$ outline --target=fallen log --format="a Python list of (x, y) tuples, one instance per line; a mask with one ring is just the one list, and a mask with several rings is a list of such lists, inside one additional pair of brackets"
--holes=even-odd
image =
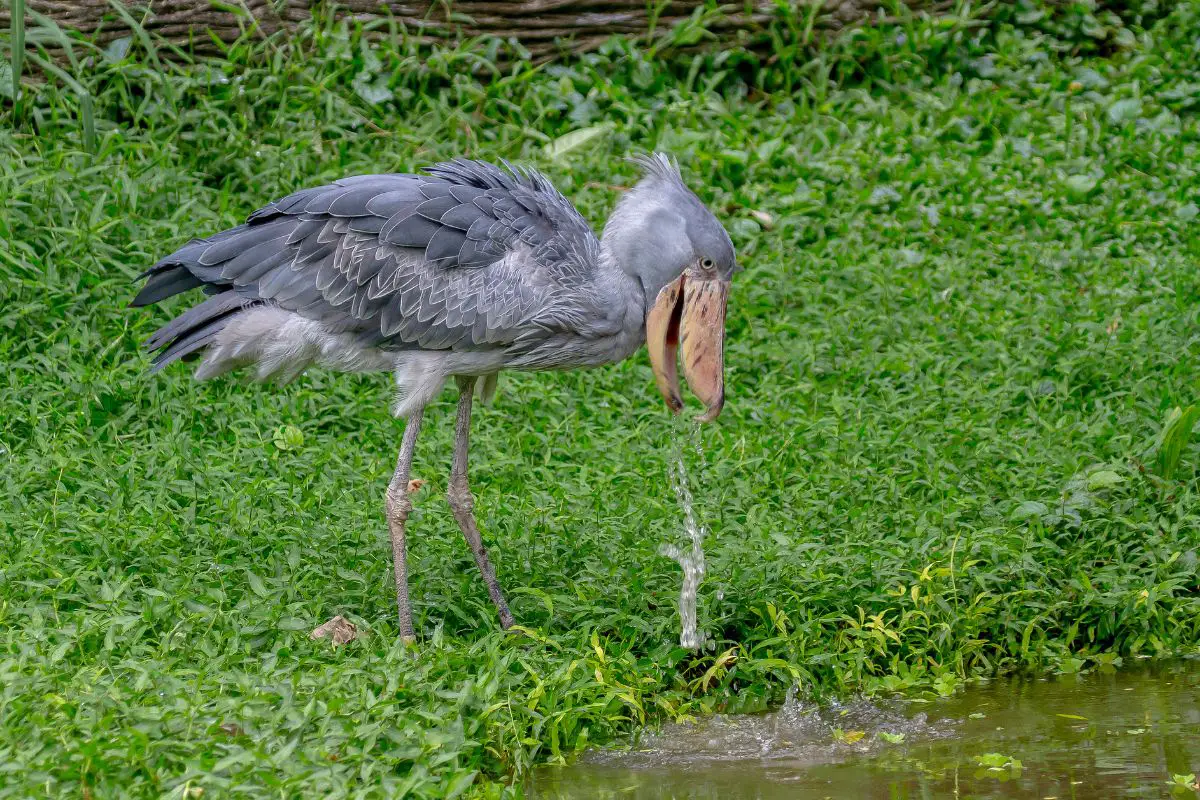
[[(213, 38), (228, 44), (246, 35), (263, 36), (296, 28), (324, 7), (337, 16), (362, 21), (391, 20), (422, 41), (452, 41), (484, 35), (519, 42), (536, 61), (566, 52), (583, 52), (597, 47), (614, 34), (641, 36), (667, 33), (702, 16), (703, 28), (718, 38), (767, 41), (763, 33), (781, 10), (773, 0), (751, 0), (714, 9), (703, 3), (644, 0), (466, 0), (434, 2), (396, 2), (392, 0), (341, 0), (334, 5), (320, 0), (239, 0), (217, 3), (212, 0), (131, 0), (120, 13), (114, 0), (27, 0), (27, 9), (50, 18), (62, 28), (80, 32), (101, 45), (130, 35), (129, 17), (150, 33), (197, 54), (210, 54), (219, 49)], [(813, 33), (835, 32), (846, 27), (888, 17), (897, 5), (889, 0), (803, 0), (793, 5), (794, 12)], [(936, 0), (905, 0), (901, 4), (913, 10), (937, 11), (953, 4)], [(0, 8), (0, 26), (8, 27), (10, 10), (7, 4)]]

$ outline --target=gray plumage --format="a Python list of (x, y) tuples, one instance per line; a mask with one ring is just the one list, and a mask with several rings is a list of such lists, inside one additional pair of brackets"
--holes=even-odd
[(619, 322), (605, 313), (604, 301), (588, 291), (601, 257), (599, 242), (578, 212), (538, 172), (499, 168), (482, 162), (459, 160), (431, 167), (426, 175), (371, 175), (343, 179), (331, 185), (301, 190), (254, 212), (244, 225), (191, 243), (152, 266), (133, 306), (147, 305), (201, 285), (217, 296), (174, 320), (150, 338), (157, 370), (210, 344), (238, 312), (267, 303), (323, 324), (329, 332), (349, 334), (363, 346), (384, 350), (504, 349), (510, 355), (528, 354), (552, 334), (567, 332), (596, 336), (614, 333)]
[(464, 160), (437, 164), (422, 174), (365, 175), (298, 191), (255, 211), (244, 224), (189, 243), (152, 266), (131, 305), (146, 306), (200, 287), (209, 296), (171, 320), (148, 339), (156, 371), (178, 360), (204, 355), (195, 376), (205, 379), (239, 367), (252, 367), (258, 379), (290, 380), (313, 364), (342, 371), (392, 371), (399, 391), (394, 413), (407, 419), (402, 447), (386, 496), (401, 637), (412, 642), (414, 629), (408, 593), (406, 523), (410, 510), (409, 473), (425, 407), (452, 376), (461, 388), (447, 497), (506, 629), (513, 623), (475, 522), (467, 479), (467, 457), (473, 390), (490, 397), (501, 369), (558, 369), (600, 365), (628, 357), (655, 331), (650, 357), (659, 387), (670, 407), (679, 409), (676, 349), (680, 350), (689, 384), (714, 418), (723, 405), (723, 324), (735, 252), (722, 226), (684, 184), (675, 164), (664, 155), (635, 158), (646, 174), (619, 202), (599, 241), (577, 210), (537, 171)]

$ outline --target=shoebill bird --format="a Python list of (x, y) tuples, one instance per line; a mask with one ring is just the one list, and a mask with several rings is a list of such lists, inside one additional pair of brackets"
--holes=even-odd
[(397, 465), (386, 492), (386, 514), (392, 544), (400, 636), (414, 640), (406, 561), (410, 468), (425, 407), (452, 377), (460, 390), (448, 500), (506, 629), (514, 623), (477, 528), (467, 474), (469, 432), (474, 390), (488, 400), (501, 370), (555, 370), (591, 367), (624, 360), (646, 342), (657, 386), (673, 413), (683, 409), (676, 366), (680, 357), (689, 387), (707, 409), (698, 419), (711, 421), (724, 403), (723, 354), (725, 309), (736, 256), (727, 232), (683, 181), (672, 159), (656, 154), (636, 158), (644, 176), (621, 198), (598, 240), (584, 218), (538, 171), (460, 159), (427, 168), (423, 174), (364, 175), (298, 191), (251, 214), (245, 224), (190, 242), (149, 269), (132, 306), (145, 306), (200, 287), (208, 296), (156, 331), (148, 341), (155, 372), (177, 360), (202, 357), (194, 376), (203, 380), (240, 367), (252, 368), (255, 379), (291, 380), (312, 365), (343, 371), (390, 371), (398, 387), (395, 415), (406, 419)]

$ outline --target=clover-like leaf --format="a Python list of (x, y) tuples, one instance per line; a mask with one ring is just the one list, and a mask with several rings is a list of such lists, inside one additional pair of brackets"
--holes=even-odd
[(304, 434), (300, 429), (292, 425), (283, 425), (276, 429), (273, 435), (273, 443), (278, 448), (285, 451), (292, 450), (303, 446), (304, 440)]

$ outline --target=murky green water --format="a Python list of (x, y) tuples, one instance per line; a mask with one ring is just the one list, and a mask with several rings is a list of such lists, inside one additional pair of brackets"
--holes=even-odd
[(575, 766), (543, 769), (534, 775), (526, 789), (533, 798), (606, 798), (704, 800), (846, 798), (1044, 798), (1200, 797), (1200, 791), (1167, 785), (1173, 775), (1200, 774), (1200, 659), (1110, 672), (1042, 679), (1007, 679), (974, 687), (950, 699), (927, 703), (882, 704), (863, 701), (819, 709), (795, 703), (766, 715), (720, 716), (645, 736), (631, 752), (601, 751), (587, 753)]

